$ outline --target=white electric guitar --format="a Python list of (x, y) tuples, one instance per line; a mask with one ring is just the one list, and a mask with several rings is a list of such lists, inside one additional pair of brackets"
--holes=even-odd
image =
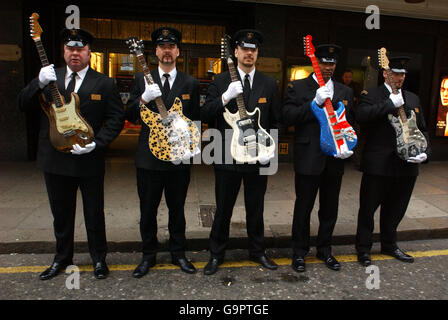
[[(255, 163), (258, 161), (263, 164), (274, 157), (276, 149), (275, 140), (260, 126), (260, 110), (257, 106), (253, 112), (248, 112), (244, 104), (243, 94), (239, 94), (236, 98), (238, 109), (237, 113), (231, 113), (226, 107), (223, 116), (226, 122), (232, 127), (233, 131), (232, 139), (230, 149), (232, 157), (238, 162), (245, 163)], [(229, 38), (226, 34), (222, 41), (222, 57), (228, 64), (231, 81), (240, 81), (237, 75), (236, 68), (230, 55)]]

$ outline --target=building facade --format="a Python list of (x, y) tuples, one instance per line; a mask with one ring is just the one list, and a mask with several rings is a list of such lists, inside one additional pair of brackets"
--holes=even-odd
[[(277, 79), (282, 97), (284, 89), (290, 80), (306, 76), (310, 71), (310, 61), (304, 54), (302, 38), (310, 33), (313, 37), (313, 43), (335, 43), (343, 47), (343, 54), (337, 66), (335, 77), (339, 82), (345, 69), (353, 70), (353, 77), (361, 87), (375, 85), (382, 80), (378, 76), (377, 50), (383, 46), (394, 55), (406, 55), (412, 57), (405, 87), (419, 95), (429, 131), (434, 160), (448, 160), (448, 137), (444, 136), (442, 126), (446, 126), (446, 112), (441, 104), (441, 84), (448, 74), (448, 22), (439, 14), (448, 9), (448, 4), (438, 10), (418, 4), (402, 4), (402, 12), (389, 5), (379, 17), (380, 29), (370, 29), (366, 28), (366, 21), (371, 15), (358, 7), (340, 6), (351, 1), (334, 1), (334, 5), (323, 6), (323, 1), (300, 1), (301, 6), (293, 6), (294, 1), (280, 1), (271, 4), (245, 1), (165, 1), (161, 2), (137, 0), (119, 1), (87, 1), (25, 0), (0, 4), (0, 27), (8, 32), (0, 33), (0, 109), (0, 160), (33, 160), (36, 152), (38, 133), (38, 111), (21, 114), (16, 105), (16, 97), (25, 84), (38, 75), (40, 63), (33, 41), (29, 34), (29, 17), (34, 11), (40, 14), (39, 22), (43, 29), (42, 40), (50, 61), (57, 66), (63, 65), (61, 41), (58, 33), (64, 28), (72, 13), (68, 8), (72, 4), (79, 8), (81, 28), (89, 30), (97, 39), (92, 46), (92, 67), (116, 79), (125, 107), (128, 91), (135, 72), (140, 71), (136, 58), (130, 54), (124, 40), (130, 35), (144, 40), (146, 60), (151, 69), (157, 66), (154, 53), (154, 46), (150, 40), (150, 32), (161, 25), (168, 25), (178, 28), (184, 34), (177, 68), (200, 80), (203, 95), (213, 74), (222, 71), (220, 60), (220, 38), (225, 34), (232, 34), (240, 28), (255, 28), (261, 30), (265, 36), (257, 68)], [(292, 153), (292, 128), (285, 128), (280, 135), (280, 160), (289, 161)], [(138, 124), (128, 123), (123, 133), (129, 138), (138, 131)], [(381, 1), (376, 1), (381, 14)], [(367, 71), (371, 75), (366, 81)]]

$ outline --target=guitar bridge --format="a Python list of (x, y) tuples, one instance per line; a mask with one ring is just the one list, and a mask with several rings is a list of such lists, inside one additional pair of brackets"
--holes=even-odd
[(75, 131), (73, 130), (68, 130), (62, 133), (62, 135), (66, 138), (70, 137), (74, 135), (75, 135)]

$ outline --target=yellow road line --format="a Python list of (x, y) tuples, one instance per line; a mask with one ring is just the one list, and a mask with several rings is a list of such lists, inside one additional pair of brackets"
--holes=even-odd
[[(21, 267), (0, 267), (0, 274), (31, 273), (39, 273), (44, 271), (49, 266), (23, 266)], [(424, 251), (406, 252), (416, 258), (440, 256), (448, 256), (448, 250), (433, 250), (431, 251)], [(228, 261), (219, 266), (225, 268), (250, 267), (256, 267), (260, 264), (247, 260), (241, 261)], [(112, 271), (133, 271), (137, 265), (110, 265), (109, 268)], [(339, 262), (357, 262), (357, 255), (341, 255), (336, 257)], [(171, 264), (158, 264), (151, 270), (174, 270), (179, 269), (179, 267)], [(391, 256), (376, 254), (372, 254), (371, 257), (372, 261), (390, 260), (395, 259)], [(279, 265), (282, 266), (291, 264), (291, 258), (278, 258), (273, 260)], [(322, 261), (314, 257), (306, 257), (306, 263), (310, 264), (323, 263)], [(81, 272), (88, 272), (93, 271), (93, 267), (88, 265), (77, 266)], [(198, 269), (203, 269), (208, 262), (193, 262), (194, 266)]]

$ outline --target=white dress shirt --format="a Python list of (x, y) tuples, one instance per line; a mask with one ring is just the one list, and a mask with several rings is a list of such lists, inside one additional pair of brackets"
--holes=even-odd
[[(172, 87), (174, 82), (177, 75), (177, 69), (175, 68), (168, 73), (170, 75), (169, 80), (170, 90)], [(162, 85), (162, 89), (165, 83), (165, 79), (167, 79), (163, 76), (166, 72), (163, 71), (159, 65), (158, 70), (160, 77), (160, 78)]]
[[(78, 72), (77, 72), (75, 88), (74, 87), (74, 92), (77, 93), (82, 83), (89, 68), (88, 64), (86, 67)], [(71, 76), (73, 72), (67, 65), (66, 68), (67, 68), (65, 76), (65, 87), (66, 89), (71, 79)]]

